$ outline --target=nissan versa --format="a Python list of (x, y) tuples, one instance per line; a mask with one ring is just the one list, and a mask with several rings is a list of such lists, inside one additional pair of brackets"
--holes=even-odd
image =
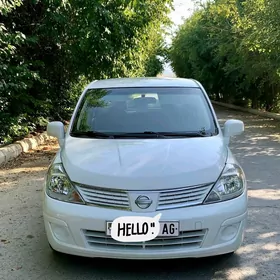
[[(164, 259), (213, 256), (234, 253), (242, 244), (247, 217), (247, 191), (245, 174), (229, 149), (230, 137), (240, 134), (244, 131), (244, 123), (238, 120), (227, 120), (221, 129), (207, 93), (199, 82), (191, 79), (147, 78), (126, 78), (101, 80), (90, 83), (83, 92), (80, 97), (66, 132), (62, 122), (49, 122), (47, 130), (49, 135), (58, 138), (60, 149), (49, 167), (44, 188), (43, 211), (45, 227), (49, 244), (54, 251), (79, 256), (131, 259)], [(144, 242), (120, 242), (112, 238), (110, 234), (111, 224), (116, 218), (128, 216), (139, 216), (154, 217), (161, 213), (160, 232), (155, 239)]]

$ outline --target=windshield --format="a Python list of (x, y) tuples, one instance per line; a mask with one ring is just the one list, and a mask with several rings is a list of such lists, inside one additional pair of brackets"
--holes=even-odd
[(70, 135), (74, 136), (81, 135), (86, 132), (96, 132), (90, 136), (131, 134), (146, 133), (147, 137), (153, 133), (173, 133), (173, 137), (175, 133), (197, 133), (211, 136), (216, 134), (216, 125), (208, 103), (201, 89), (197, 88), (168, 88), (124, 88), (102, 89), (89, 89), (84, 96), (82, 101), (75, 115), (73, 124)]

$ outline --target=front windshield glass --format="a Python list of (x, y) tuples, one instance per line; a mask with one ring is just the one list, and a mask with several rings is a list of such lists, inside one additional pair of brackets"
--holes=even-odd
[(192, 132), (205, 133), (211, 135), (215, 134), (216, 125), (208, 103), (201, 89), (197, 88), (115, 88), (111, 89), (89, 89), (84, 96), (75, 116), (71, 131), (72, 135), (90, 131), (105, 133), (109, 135), (117, 135), (127, 133), (160, 132), (185, 133)]

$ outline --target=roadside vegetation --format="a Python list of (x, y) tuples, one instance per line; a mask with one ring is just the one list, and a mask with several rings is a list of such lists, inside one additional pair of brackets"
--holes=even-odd
[(213, 100), (229, 103), (249, 108), (265, 110), (271, 112), (280, 112), (280, 28), (280, 19), (279, 15), (280, 9), (280, 0), (214, 0), (201, 4), (195, 13), (183, 23), (175, 35), (169, 54), (172, 67), (178, 77), (188, 77), (197, 79), (203, 84)]
[(77, 0), (15, 0), (13, 1), (0, 1), (0, 144), (7, 144), (32, 132), (44, 129), (48, 121), (53, 120), (65, 121), (69, 119), (75, 104), (83, 88), (88, 82), (96, 79), (118, 77), (155, 76), (163, 70), (163, 65), (166, 54), (166, 47), (164, 41), (165, 30), (170, 23), (168, 15), (172, 7), (172, 0)]

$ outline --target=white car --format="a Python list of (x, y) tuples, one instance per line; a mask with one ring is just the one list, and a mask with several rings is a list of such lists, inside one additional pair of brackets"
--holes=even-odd
[[(49, 122), (47, 130), (49, 135), (58, 138), (60, 149), (49, 167), (44, 188), (43, 215), (48, 241), (54, 251), (78, 256), (130, 259), (164, 259), (213, 256), (233, 253), (242, 245), (247, 219), (247, 188), (244, 172), (228, 147), (230, 137), (240, 134), (244, 131), (244, 122), (237, 120), (227, 120), (222, 130), (207, 94), (200, 82), (191, 79), (149, 78), (125, 78), (101, 80), (90, 83), (83, 92), (78, 102), (66, 132), (62, 122)], [(139, 217), (154, 217), (160, 213), (160, 231), (156, 238), (145, 242), (123, 242), (112, 238), (110, 229), (113, 221), (118, 218), (130, 216)]]

